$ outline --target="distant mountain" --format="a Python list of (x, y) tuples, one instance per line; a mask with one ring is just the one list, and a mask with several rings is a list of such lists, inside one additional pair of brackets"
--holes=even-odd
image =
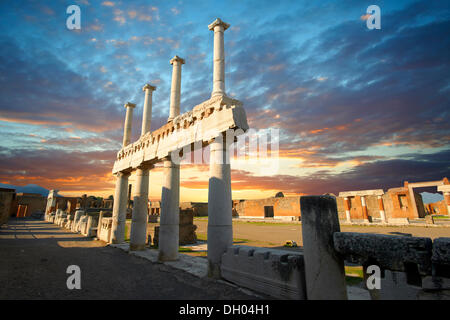
[(40, 194), (46, 197), (48, 196), (49, 190), (35, 184), (29, 184), (25, 186), (17, 186), (6, 184), (1, 184), (0, 182), (0, 188), (11, 188), (16, 189), (16, 193), (33, 193)]
[(437, 202), (443, 200), (443, 196), (442, 194), (436, 193), (423, 192), (419, 194), (421, 194), (424, 205), (425, 204)]

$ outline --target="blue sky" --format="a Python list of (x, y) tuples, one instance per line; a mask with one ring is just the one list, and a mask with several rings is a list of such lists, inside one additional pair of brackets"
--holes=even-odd
[[(166, 122), (169, 110), (171, 66), (169, 61), (175, 54), (183, 57), (181, 113), (209, 98), (212, 87), (212, 33), (206, 26), (218, 17), (231, 24), (225, 35), (227, 93), (244, 102), (250, 126), (256, 129), (277, 128), (281, 129), (280, 162), (284, 168), (277, 174), (265, 176), (250, 170), (233, 170), (233, 189), (243, 190), (242, 197), (249, 190), (271, 193), (279, 188), (280, 179), (285, 181), (282, 192), (291, 193), (319, 193), (399, 186), (405, 181), (435, 180), (449, 175), (450, 39), (450, 3), (443, 1), (85, 1), (4, 1), (0, 3), (0, 183), (32, 183), (73, 192), (110, 192), (113, 185), (111, 170), (115, 154), (121, 145), (125, 102), (136, 102), (133, 135), (138, 138), (143, 101), (142, 87), (147, 81), (157, 86), (153, 101), (153, 130)], [(372, 3), (381, 7), (381, 30), (368, 30), (362, 17)], [(66, 29), (66, 7), (75, 3), (81, 8), (81, 31)], [(185, 175), (184, 190), (202, 188), (206, 193), (207, 176), (200, 170)]]

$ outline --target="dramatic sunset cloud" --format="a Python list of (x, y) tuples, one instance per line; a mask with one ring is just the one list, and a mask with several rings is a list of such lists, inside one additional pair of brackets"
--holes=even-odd
[[(227, 94), (243, 102), (251, 129), (259, 130), (279, 129), (279, 153), (275, 159), (269, 151), (267, 161), (256, 165), (249, 159), (233, 158), (232, 169), (233, 199), (268, 197), (279, 191), (289, 194), (319, 194), (359, 189), (388, 188), (402, 185), (404, 181), (436, 180), (450, 175), (450, 36), (450, 8), (441, 1), (380, 1), (382, 22), (380, 30), (369, 30), (366, 25), (368, 3), (355, 0), (289, 1), (74, 1), (81, 8), (81, 30), (67, 30), (67, 2), (48, 1), (0, 2), (0, 183), (23, 185), (31, 183), (69, 195), (92, 194), (106, 196), (113, 194), (114, 178), (111, 173), (116, 155), (121, 146), (126, 102), (136, 103), (133, 120), (133, 141), (139, 137), (144, 96), (142, 88), (146, 82), (158, 86), (153, 95), (152, 131), (164, 124), (168, 118), (172, 67), (168, 61), (176, 54), (186, 60), (182, 73), (181, 113), (210, 98), (212, 87), (213, 33), (206, 28), (217, 16), (232, 25), (225, 33)], [(182, 165), (181, 182), (181, 201), (207, 201), (208, 165), (187, 165)], [(160, 199), (163, 174), (162, 167), (151, 171), (150, 195), (151, 199)]]

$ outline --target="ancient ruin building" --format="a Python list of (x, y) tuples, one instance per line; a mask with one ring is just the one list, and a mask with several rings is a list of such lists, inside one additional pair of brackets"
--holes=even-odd
[(0, 188), (0, 226), (8, 221), (9, 217), (13, 214), (13, 205), (16, 196), (15, 189), (5, 188)]
[[(421, 195), (417, 192), (417, 188), (422, 188), (437, 187), (437, 191), (443, 192), (445, 197), (445, 192), (442, 188), (448, 188), (449, 182), (447, 178), (443, 178), (442, 180), (410, 183), (405, 182), (403, 187), (391, 188), (385, 192), (381, 189), (356, 191), (340, 192), (338, 197), (336, 198), (338, 209), (340, 219), (349, 221), (360, 220), (370, 221), (375, 220), (386, 222), (393, 219), (413, 219), (424, 218), (427, 213), (424, 206)], [(444, 214), (449, 214), (447, 209)]]
[(234, 206), (238, 217), (240, 218), (253, 219), (251, 218), (260, 219), (278, 219), (288, 221), (297, 221), (301, 218), (300, 201), (300, 196), (294, 196), (290, 197), (272, 197), (264, 199), (250, 200), (244, 200), (237, 202)]

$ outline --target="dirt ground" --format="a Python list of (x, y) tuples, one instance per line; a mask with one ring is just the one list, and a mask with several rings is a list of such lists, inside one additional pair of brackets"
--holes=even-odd
[[(281, 247), (288, 241), (292, 240), (302, 247), (302, 239), (301, 224), (297, 223), (281, 223), (259, 222), (250, 222), (233, 220), (233, 236), (235, 244), (241, 244), (253, 246), (270, 247)], [(342, 225), (340, 231), (347, 232), (374, 233), (405, 236), (428, 237), (432, 239), (440, 237), (450, 237), (450, 227), (431, 227), (410, 225), (408, 226), (348, 226)], [(193, 223), (198, 226), (196, 232), (199, 239), (206, 239), (207, 235), (207, 219), (203, 218), (196, 218)]]

